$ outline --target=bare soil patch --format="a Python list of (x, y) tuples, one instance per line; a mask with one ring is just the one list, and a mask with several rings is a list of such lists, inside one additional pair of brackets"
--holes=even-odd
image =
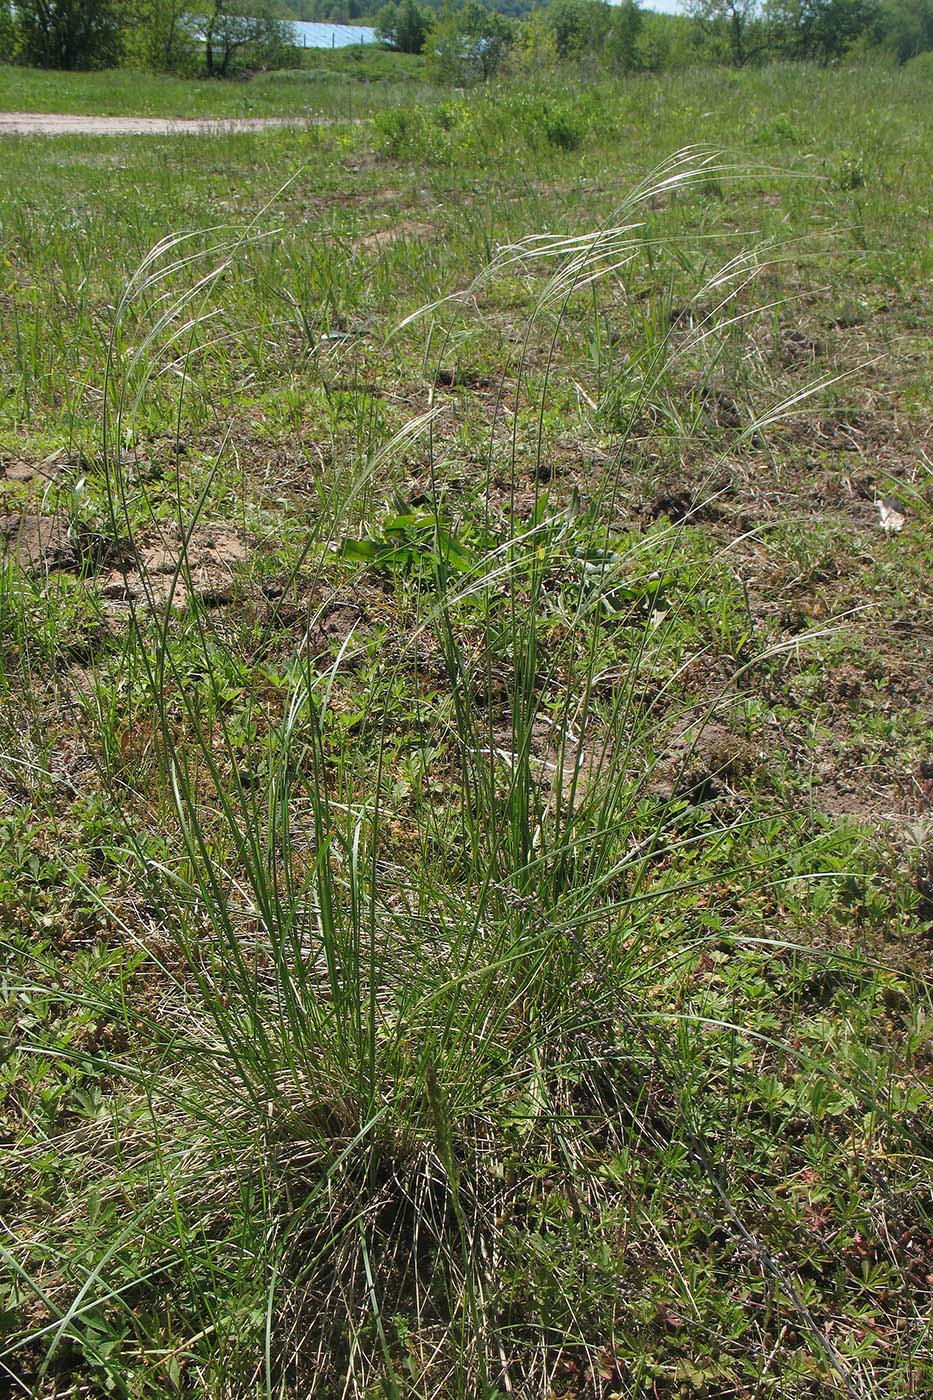
[(0, 481), (19, 486), (44, 485), (55, 480), (68, 471), (70, 466), (64, 452), (54, 452), (41, 461), (31, 461), (27, 459), (12, 457), (0, 460)]
[(69, 529), (69, 521), (62, 515), (44, 516), (30, 513), (20, 514), (5, 514), (0, 517), (0, 555), (11, 555), (18, 566), (29, 573), (75, 568), (78, 562), (78, 550)]
[(378, 230), (358, 240), (353, 247), (359, 250), (376, 252), (401, 240), (415, 241), (433, 237), (434, 227), (420, 221), (402, 220), (386, 228)]
[(167, 605), (184, 611), (192, 594), (207, 606), (220, 606), (230, 601), (232, 591), (234, 567), (248, 559), (250, 551), (249, 542), (228, 527), (199, 525), (191, 534), (184, 552), (182, 542), (176, 532), (139, 547), (128, 564), (113, 570), (101, 580), (101, 595), (110, 608), (117, 612), (122, 607), (139, 606), (160, 609)]

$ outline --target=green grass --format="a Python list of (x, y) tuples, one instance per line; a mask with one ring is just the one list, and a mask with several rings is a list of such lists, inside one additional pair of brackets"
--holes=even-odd
[(176, 118), (232, 118), (276, 116), (346, 115), (349, 110), (359, 116), (397, 100), (425, 81), (423, 64), (416, 56), (396, 55), (380, 50), (358, 54), (354, 48), (350, 53), (304, 50), (300, 55), (301, 64), (292, 70), (265, 73), (228, 81), (186, 79), (122, 69), (85, 73), (52, 72), (0, 64), (0, 111), (35, 111), (66, 114), (137, 115)]
[[(177, 139), (13, 141), (4, 147), (0, 449), (3, 536), (21, 542), (0, 573), (0, 919), (3, 959), (1, 1361), (13, 1394), (471, 1397), (923, 1395), (930, 1387), (929, 1276), (930, 585), (928, 302), (929, 79), (890, 72), (776, 70), (552, 90), (509, 85), (310, 131)], [(903, 501), (903, 531), (883, 535), (874, 495)]]

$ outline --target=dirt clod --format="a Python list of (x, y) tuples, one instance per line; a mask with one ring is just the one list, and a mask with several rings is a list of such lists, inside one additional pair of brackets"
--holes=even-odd
[(402, 220), (386, 228), (377, 230), (357, 240), (354, 246), (357, 251), (377, 252), (397, 242), (405, 240), (412, 241), (425, 239), (433, 236), (434, 230), (431, 225), (418, 221)]
[(125, 566), (113, 570), (101, 581), (101, 596), (112, 605), (149, 607), (155, 610), (169, 606), (180, 611), (186, 610), (191, 593), (206, 607), (222, 606), (231, 600), (235, 566), (249, 558), (250, 546), (242, 536), (228, 527), (201, 525), (192, 532), (185, 546), (177, 531), (151, 544), (139, 545)]
[(79, 554), (66, 517), (60, 514), (46, 516), (30, 513), (20, 515), (8, 514), (0, 516), (0, 549), (5, 557), (10, 555), (20, 567), (31, 574), (71, 569), (77, 565)]

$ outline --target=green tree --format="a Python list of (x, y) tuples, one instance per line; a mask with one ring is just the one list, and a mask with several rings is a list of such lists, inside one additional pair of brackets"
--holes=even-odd
[(879, 10), (877, 0), (771, 0), (765, 13), (774, 48), (784, 57), (828, 63), (838, 59), (863, 35), (875, 35), (879, 29)]
[(862, 35), (871, 35), (877, 32), (879, 20), (878, 0), (804, 0), (803, 8), (808, 56), (822, 63), (828, 63), (842, 57)]
[(389, 0), (389, 2), (383, 5), (376, 14), (374, 27), (377, 41), (393, 49), (398, 49), (397, 40), (400, 8), (393, 0)]
[(542, 74), (552, 71), (559, 60), (554, 32), (546, 20), (546, 10), (534, 10), (518, 28), (515, 42), (510, 57), (510, 70), (518, 76), (525, 78), (540, 78)]
[(161, 72), (180, 72), (193, 71), (197, 65), (196, 47), (188, 17), (190, 7), (182, 0), (134, 0), (130, 22), (126, 25), (124, 50), (127, 62), (145, 69)]
[(889, 0), (881, 9), (879, 17), (879, 35), (883, 44), (895, 57), (899, 63), (903, 63), (920, 53), (933, 50), (933, 0)]
[(204, 41), (205, 67), (208, 76), (225, 77), (246, 62), (270, 67), (283, 66), (289, 61), (290, 52), (294, 45), (294, 32), (289, 22), (279, 17), (261, 0), (213, 0), (212, 8), (202, 21)]
[(14, 28), (12, 11), (8, 0), (0, 0), (0, 63), (12, 62), (15, 54), (14, 43)]
[(13, 12), (14, 46), (20, 60), (30, 65), (48, 68), (69, 70), (112, 66), (119, 60), (122, 46), (120, 18), (114, 0), (19, 0)]
[(763, 34), (759, 23), (760, 13), (759, 0), (687, 0), (686, 10), (713, 51), (725, 54), (734, 66), (741, 67), (759, 54), (765, 46)]
[(638, 45), (645, 15), (635, 0), (622, 0), (621, 4), (613, 7), (605, 49), (608, 59), (615, 67), (627, 72), (632, 71), (639, 66)]
[(698, 32), (687, 16), (648, 11), (640, 11), (641, 19), (636, 51), (636, 67), (646, 71), (659, 71), (671, 69), (684, 69), (696, 63)]
[(489, 11), (476, 0), (467, 0), (462, 8), (448, 15), (436, 29), (431, 47), (435, 66), (440, 77), (457, 82), (486, 81), (495, 74), (509, 50), (514, 38), (514, 26), (508, 19), (494, 11)]
[(553, 0), (545, 12), (546, 20), (554, 35), (558, 54), (562, 59), (580, 57), (585, 54), (594, 54), (601, 50), (610, 26), (610, 9), (606, 0)]
[(422, 52), (433, 22), (432, 14), (420, 6), (416, 0), (402, 0), (401, 5), (388, 3), (379, 10), (375, 24), (377, 37), (391, 48), (401, 52), (417, 54)]

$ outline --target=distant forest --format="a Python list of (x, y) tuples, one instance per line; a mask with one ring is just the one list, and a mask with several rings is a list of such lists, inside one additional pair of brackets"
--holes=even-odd
[(532, 73), (564, 63), (615, 73), (683, 69), (699, 63), (727, 64), (737, 68), (775, 61), (808, 61), (828, 65), (849, 57), (886, 56), (901, 64), (933, 49), (933, 0), (684, 0), (684, 14), (670, 15), (642, 9), (637, 0), (551, 0), (543, 7), (532, 0), (343, 0), (204, 0), (75, 0), (0, 0), (0, 62), (68, 70), (126, 65), (153, 71), (224, 78), (257, 71), (293, 68), (301, 61), (289, 20), (370, 22), (381, 44), (365, 58), (370, 68), (404, 58), (418, 62), (424, 78), (460, 86), (504, 74)]

